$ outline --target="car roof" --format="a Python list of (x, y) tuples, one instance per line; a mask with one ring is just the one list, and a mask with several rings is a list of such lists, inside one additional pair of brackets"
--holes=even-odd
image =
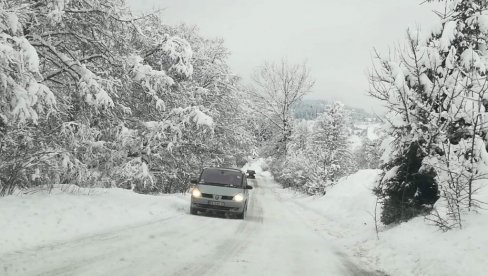
[(204, 168), (204, 170), (222, 170), (233, 171), (243, 173), (240, 169), (235, 168), (231, 168), (217, 167), (207, 167), (209, 168)]

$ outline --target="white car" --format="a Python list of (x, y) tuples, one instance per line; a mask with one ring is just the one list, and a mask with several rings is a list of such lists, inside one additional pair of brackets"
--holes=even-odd
[(197, 214), (200, 212), (223, 213), (235, 216), (240, 219), (244, 219), (246, 214), (249, 197), (249, 190), (254, 187), (247, 185), (247, 178), (245, 173), (238, 169), (226, 168), (206, 168), (202, 170), (199, 178), (191, 181), (195, 185), (191, 192), (191, 201), (190, 214)]

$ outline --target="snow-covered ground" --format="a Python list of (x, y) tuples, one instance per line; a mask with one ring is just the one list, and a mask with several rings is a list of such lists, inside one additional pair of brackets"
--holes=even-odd
[(269, 174), (258, 172), (258, 179), (249, 181), (253, 187), (247, 220), (227, 219), (219, 217), (193, 216), (188, 213), (189, 197), (184, 200), (178, 196), (144, 196), (121, 190), (98, 190), (89, 194), (75, 194), (58, 191), (51, 195), (42, 193), (0, 199), (2, 211), (2, 221), (9, 221), (9, 230), (0, 236), (3, 247), (0, 256), (2, 268), (0, 274), (13, 275), (299, 275), (376, 275), (369, 267), (345, 253), (335, 237), (317, 229), (314, 222), (315, 214), (311, 210), (299, 209), (289, 198), (290, 194), (273, 181)]
[[(324, 196), (319, 198), (306, 197), (289, 191), (289, 196), (303, 208), (314, 210), (316, 214), (326, 219), (327, 223), (323, 225), (318, 225), (320, 229), (338, 238), (338, 242), (347, 248), (350, 253), (389, 275), (485, 275), (488, 271), (488, 235), (486, 235), (488, 228), (488, 211), (481, 209), (479, 214), (471, 214), (465, 217), (463, 230), (454, 230), (444, 233), (420, 216), (408, 222), (392, 227), (386, 227), (379, 225), (379, 240), (376, 235), (374, 219), (376, 200), (371, 191), (379, 171), (375, 170), (362, 170), (348, 177), (344, 178)], [(488, 200), (487, 188), (477, 196)], [(376, 211), (379, 217), (379, 205)]]
[(376, 237), (374, 218), (376, 200), (371, 191), (379, 170), (363, 170), (343, 179), (323, 197), (310, 197), (280, 188), (269, 173), (261, 169), (262, 159), (243, 169), (254, 169), (258, 172), (256, 181), (250, 181), (254, 187), (248, 216), (245, 221), (203, 216), (193, 216), (188, 213), (189, 195), (141, 195), (122, 189), (54, 189), (50, 194), (46, 191), (0, 198), (0, 275), (231, 275), (383, 275), (383, 272), (389, 275), (484, 275), (488, 268), (488, 262), (484, 259), (488, 254), (488, 214), (484, 212), (467, 217), (463, 229), (443, 233), (420, 218), (388, 229), (380, 225), (379, 241)]
[(37, 247), (56, 242), (60, 242), (80, 238), (105, 231), (109, 231), (143, 223), (164, 219), (185, 212), (187, 208), (187, 200), (184, 195), (159, 196), (141, 195), (128, 190), (118, 189), (85, 189), (74, 186), (57, 186), (50, 192), (46, 190), (37, 190), (26, 194), (18, 193), (17, 195), (0, 198), (0, 256), (4, 253)]

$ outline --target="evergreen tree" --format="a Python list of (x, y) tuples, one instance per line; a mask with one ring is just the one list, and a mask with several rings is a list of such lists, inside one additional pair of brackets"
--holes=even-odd
[(318, 189), (324, 192), (327, 186), (335, 184), (337, 180), (343, 176), (347, 175), (353, 167), (353, 163), (350, 150), (349, 133), (348, 125), (350, 121), (342, 103), (336, 102), (330, 109), (319, 116), (315, 121), (307, 154), (311, 161), (313, 160), (314, 167), (312, 180), (308, 185), (312, 189)]
[(444, 13), (439, 13), (443, 25), (425, 36), (420, 32), (411, 30), (407, 33), (408, 41), (405, 48), (397, 51), (394, 57), (384, 59), (379, 56), (371, 78), (371, 95), (385, 102), (390, 112), (390, 134), (394, 139), (392, 144), (387, 146), (387, 160), (382, 166), (384, 173), (376, 192), (383, 201), (382, 221), (387, 224), (405, 220), (422, 213), (429, 212), (440, 196), (447, 205), (446, 214), (455, 213), (457, 217), (454, 224), (460, 225), (461, 205), (472, 206), (473, 184), (486, 173), (484, 156), (486, 151), (484, 138), (487, 132), (483, 123), (486, 113), (486, 57), (487, 20), (486, 13), (488, 4), (484, 1), (461, 0), (448, 2)]

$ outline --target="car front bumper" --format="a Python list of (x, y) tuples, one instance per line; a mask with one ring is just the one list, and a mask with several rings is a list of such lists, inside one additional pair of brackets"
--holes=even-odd
[[(242, 213), (244, 210), (246, 201), (238, 202), (230, 200), (215, 200), (204, 198), (199, 198), (191, 197), (191, 208), (203, 212), (209, 212), (232, 213)], [(223, 203), (223, 206), (217, 205), (212, 205), (211, 202), (219, 202)]]

